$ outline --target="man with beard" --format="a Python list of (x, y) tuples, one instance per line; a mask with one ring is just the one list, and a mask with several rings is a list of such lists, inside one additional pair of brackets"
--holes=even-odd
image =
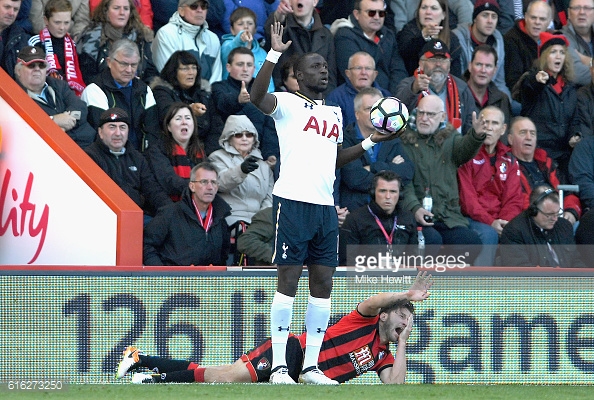
[[(413, 284), (408, 291), (379, 293), (358, 304), (355, 310), (345, 316), (325, 332), (320, 357), (320, 368), (338, 382), (343, 383), (368, 371), (375, 371), (384, 384), (401, 384), (405, 382), (407, 370), (406, 350), (407, 340), (412, 330), (414, 308), (411, 301), (424, 301), (430, 296), (428, 290), (433, 284), (432, 277), (425, 272), (418, 274)], [(186, 360), (174, 360), (158, 357), (148, 356), (135, 347), (127, 347), (123, 353), (123, 358), (118, 367), (115, 378), (121, 378), (129, 372), (143, 367), (155, 371), (151, 373), (135, 373), (131, 383), (166, 383), (171, 382), (190, 383), (194, 382), (221, 383), (269, 382), (271, 374), (272, 343), (270, 339), (266, 339), (254, 349), (241, 356), (235, 363), (221, 366), (202, 366)], [(296, 378), (302, 367), (306, 337), (310, 335), (309, 331), (300, 335), (291, 335), (288, 344), (290, 353), (292, 357), (288, 358), (291, 375)], [(390, 343), (397, 343), (396, 355), (392, 354), (389, 348)]]
[[(404, 149), (406, 153), (415, 166), (415, 170), (412, 182), (404, 186), (401, 202), (403, 208), (412, 211), (418, 225), (423, 227), (423, 232), (427, 245), (452, 245), (445, 249), (449, 254), (459, 255), (467, 253), (466, 263), (472, 264), (481, 249), (481, 239), (469, 226), (469, 221), (461, 214), (457, 175), (458, 168), (474, 157), (486, 137), (486, 121), (482, 115), (473, 114), (473, 128), (464, 136), (460, 135), (451, 124), (445, 122), (445, 114), (443, 101), (435, 95), (429, 95), (420, 100), (417, 109), (413, 110), (407, 130), (401, 137)], [(423, 198), (428, 195), (432, 197), (432, 211), (426, 210), (423, 206)]]
[(472, 126), (472, 112), (477, 110), (471, 94), (466, 90), (467, 86), (465, 82), (450, 74), (450, 54), (447, 45), (441, 40), (434, 39), (427, 42), (420, 53), (419, 67), (415, 72), (414, 76), (403, 79), (398, 86), (395, 96), (405, 103), (409, 110), (414, 109), (422, 98), (428, 95), (435, 95), (441, 99), (445, 106), (445, 121), (451, 123), (460, 133), (465, 134)]

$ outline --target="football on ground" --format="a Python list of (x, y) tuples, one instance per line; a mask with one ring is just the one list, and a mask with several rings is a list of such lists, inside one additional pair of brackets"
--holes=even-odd
[(385, 97), (378, 100), (372, 107), (370, 111), (370, 116), (371, 122), (377, 131), (382, 134), (390, 135), (403, 129), (406, 125), (409, 117), (409, 112), (405, 104), (395, 97)]

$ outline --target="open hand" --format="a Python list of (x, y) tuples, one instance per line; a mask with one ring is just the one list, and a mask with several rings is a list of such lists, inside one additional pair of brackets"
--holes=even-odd
[(284, 52), (292, 43), (292, 41), (287, 41), (289, 42), (283, 44), (282, 39), (284, 31), (284, 26), (278, 21), (271, 25), (271, 48), (276, 51), (280, 52)]
[(417, 274), (415, 280), (411, 286), (408, 291), (408, 299), (411, 301), (420, 301), (424, 300), (430, 296), (430, 292), (428, 291), (433, 284), (432, 274), (427, 274), (427, 271), (422, 271)]

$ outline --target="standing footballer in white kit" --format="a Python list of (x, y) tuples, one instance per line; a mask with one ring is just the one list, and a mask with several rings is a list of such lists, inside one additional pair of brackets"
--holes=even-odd
[(330, 314), (330, 300), (333, 274), (338, 263), (338, 220), (333, 198), (333, 184), (335, 176), (335, 169), (359, 157), (378, 142), (396, 138), (400, 132), (390, 135), (372, 135), (360, 144), (346, 149), (342, 149), (342, 113), (339, 107), (326, 105), (322, 94), (328, 86), (328, 64), (323, 57), (315, 53), (304, 54), (294, 65), (294, 73), (301, 89), (294, 93), (267, 93), (268, 85), (274, 68), (281, 54), (291, 45), (291, 41), (283, 43), (283, 26), (277, 22), (271, 28), (271, 49), (254, 82), (250, 94), (252, 103), (275, 120), (279, 140), (281, 165), (279, 178), (275, 184), (273, 192), (273, 205), (275, 232), (275, 244), (272, 261), (278, 265), (277, 289), (272, 302), (270, 319), (272, 347), (273, 353), (271, 383), (292, 384), (296, 383), (287, 372), (286, 349), (292, 316), (293, 303), (304, 264), (308, 266), (310, 294), (305, 319), (307, 334), (306, 348), (300, 382), (311, 384), (339, 384), (327, 377), (318, 369), (318, 357)]

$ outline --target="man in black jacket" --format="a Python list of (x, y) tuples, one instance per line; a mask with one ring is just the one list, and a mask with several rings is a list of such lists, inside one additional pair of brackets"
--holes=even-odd
[(412, 213), (397, 206), (402, 182), (400, 176), (391, 170), (384, 170), (375, 174), (372, 182), (371, 195), (372, 199), (370, 203), (359, 208), (348, 214), (340, 231), (340, 259), (343, 266), (346, 260), (352, 266), (354, 260), (347, 260), (346, 249), (347, 245), (371, 245), (382, 246), (377, 248), (381, 253), (400, 255), (404, 252), (415, 255), (418, 242), (415, 219)]
[(148, 215), (153, 215), (156, 210), (171, 203), (169, 196), (161, 189), (143, 155), (128, 143), (128, 136), (130, 120), (128, 115), (124, 110), (117, 108), (110, 108), (102, 113), (100, 117), (100, 126), (98, 130), (98, 139), (86, 149), (87, 153), (128, 196)]
[(571, 267), (587, 267), (579, 257), (576, 247), (571, 223), (564, 218), (559, 218), (563, 211), (560, 207), (559, 194), (549, 186), (543, 185), (535, 188), (530, 195), (530, 207), (512, 220), (504, 227), (500, 240), (501, 265), (512, 266)]
[(14, 78), (14, 70), (19, 50), (26, 46), (30, 35), (26, 33), (24, 29), (17, 25), (15, 21), (21, 7), (21, 0), (0, 0), (0, 67), (4, 69), (10, 76)]
[(102, 71), (83, 92), (81, 98), (88, 104), (88, 122), (95, 128), (101, 127), (101, 115), (108, 108), (117, 107), (125, 110), (129, 117), (129, 139), (131, 146), (140, 151), (144, 151), (151, 141), (159, 140), (160, 130), (157, 107), (152, 91), (144, 82), (137, 78), (136, 74), (140, 60), (138, 46), (133, 42), (127, 39), (121, 39), (112, 44), (107, 62), (108, 68)]
[(97, 133), (87, 121), (87, 106), (70, 88), (66, 81), (46, 76), (47, 68), (46, 56), (43, 50), (38, 47), (27, 46), (20, 51), (15, 68), (15, 79), (26, 92), (59, 127), (63, 130), (83, 149), (93, 143)]
[(218, 173), (210, 163), (204, 162), (197, 165), (192, 169), (188, 190), (185, 190), (180, 201), (162, 209), (146, 226), (144, 232), (144, 265), (226, 265), (230, 244), (229, 232), (225, 217), (229, 215), (231, 208), (225, 201), (217, 196), (218, 186)]

